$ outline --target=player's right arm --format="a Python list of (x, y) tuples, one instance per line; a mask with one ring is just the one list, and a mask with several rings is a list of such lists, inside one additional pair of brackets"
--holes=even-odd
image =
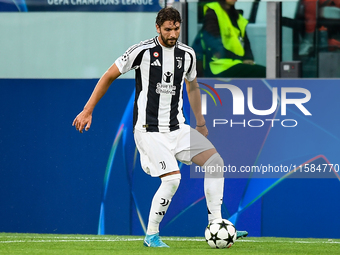
[(104, 95), (107, 91), (112, 82), (119, 77), (122, 73), (126, 73), (132, 69), (138, 68), (138, 61), (136, 62), (135, 60), (144, 49), (144, 45), (149, 45), (152, 40), (150, 40), (132, 46), (121, 56), (117, 59), (113, 65), (108, 69), (100, 79), (97, 84), (91, 96), (85, 106), (82, 112), (78, 114), (74, 120), (72, 125), (76, 127), (76, 129), (82, 134), (84, 127), (87, 132), (91, 126), (92, 118), (92, 113), (96, 105), (99, 101)]
[(89, 99), (84, 107), (83, 111), (80, 112), (76, 117), (73, 122), (72, 126), (75, 126), (76, 130), (78, 130), (82, 134), (84, 127), (86, 132), (87, 131), (88, 131), (91, 125), (92, 121), (92, 115), (94, 108), (107, 91), (113, 81), (118, 78), (121, 74), (121, 73), (116, 65), (117, 64), (113, 64), (103, 75), (98, 82), (95, 87)]

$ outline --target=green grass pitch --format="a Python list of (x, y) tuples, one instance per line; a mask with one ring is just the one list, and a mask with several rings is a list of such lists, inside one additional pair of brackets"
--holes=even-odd
[(340, 239), (314, 239), (280, 238), (267, 237), (255, 238), (250, 237), (239, 240), (229, 249), (211, 249), (202, 237), (193, 238), (179, 237), (162, 237), (162, 240), (168, 244), (171, 248), (148, 248), (143, 246), (143, 237), (139, 236), (121, 236), (105, 235), (101, 236), (95, 235), (68, 235), (46, 234), (30, 234), (8, 233), (0, 233), (0, 254), (18, 255), (25, 254), (40, 254), (44, 255), (53, 254), (64, 255), (83, 254), (81, 255), (92, 254), (98, 255), (105, 254), (172, 254), (176, 255), (225, 254), (236, 254), (240, 255), (245, 254), (262, 254), (290, 254), (299, 255), (314, 254), (318, 255), (323, 254), (340, 254)]

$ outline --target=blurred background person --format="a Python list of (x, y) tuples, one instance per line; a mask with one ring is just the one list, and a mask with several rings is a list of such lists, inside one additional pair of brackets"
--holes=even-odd
[[(201, 50), (201, 55), (202, 65), (200, 75), (207, 77), (220, 77), (243, 78), (266, 78), (266, 67), (255, 64), (253, 55), (248, 37), (246, 31), (248, 20), (243, 17), (241, 13), (235, 9), (235, 2), (238, 0), (222, 0), (214, 2), (208, 3), (204, 6), (204, 16), (203, 27), (195, 41), (193, 46), (197, 53), (199, 59)], [(201, 49), (197, 50), (199, 44)]]
[[(317, 21), (317, 4), (319, 9), (323, 7), (330, 6), (340, 8), (340, 0), (303, 0), (304, 13), (305, 25), (305, 31), (301, 45), (300, 44), (299, 55), (304, 56), (308, 55), (313, 52), (314, 48), (314, 43), (315, 33)], [(335, 39), (331, 39), (327, 38), (329, 44), (337, 44)], [(320, 29), (320, 31), (324, 31), (328, 29), (323, 26)], [(339, 32), (340, 28), (337, 28)], [(338, 44), (340, 45), (340, 40)]]

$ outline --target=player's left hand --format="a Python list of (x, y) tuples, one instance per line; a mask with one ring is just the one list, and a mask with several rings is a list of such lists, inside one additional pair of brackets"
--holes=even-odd
[(208, 130), (205, 124), (203, 127), (200, 127), (196, 126), (196, 130), (200, 132), (203, 136), (207, 137), (208, 135)]

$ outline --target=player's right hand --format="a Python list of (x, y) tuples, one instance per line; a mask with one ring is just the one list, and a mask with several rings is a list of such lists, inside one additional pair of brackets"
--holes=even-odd
[(72, 124), (72, 126), (75, 126), (76, 130), (80, 132), (81, 133), (83, 133), (84, 127), (87, 132), (90, 128), (92, 121), (92, 114), (84, 110), (78, 114), (74, 120)]

